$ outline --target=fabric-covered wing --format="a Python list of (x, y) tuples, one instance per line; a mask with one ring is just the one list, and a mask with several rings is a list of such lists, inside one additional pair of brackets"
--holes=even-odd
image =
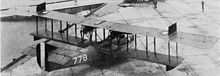
[(1, 15), (0, 16), (1, 18), (5, 17), (16, 16), (31, 16), (35, 13), (24, 11), (26, 10), (13, 9), (6, 9), (8, 10), (1, 11)]
[(167, 55), (159, 53), (150, 52), (149, 51), (147, 56), (147, 53), (145, 51), (139, 50), (131, 49), (130, 48), (129, 53), (127, 56), (131, 58), (142, 60), (151, 62), (165, 65), (169, 66), (174, 67), (178, 66), (184, 59), (183, 58), (178, 56), (179, 57), (174, 56), (170, 56), (170, 57)]
[(137, 26), (133, 25), (129, 25), (121, 23), (117, 23), (115, 22), (102, 20), (91, 18), (87, 18), (75, 15), (68, 14), (54, 11), (47, 11), (47, 13), (45, 14), (35, 14), (35, 16), (45, 17), (48, 18), (57, 20), (66, 21), (68, 22), (80, 24), (93, 27), (97, 27), (105, 29), (117, 31), (129, 33), (137, 34), (146, 36), (159, 38), (175, 42), (183, 44), (188, 45), (199, 48), (205, 49), (212, 48), (217, 41), (219, 39), (213, 36), (209, 36), (194, 34), (181, 32), (177, 32), (177, 34), (173, 36), (170, 37), (166, 34), (162, 34), (165, 32), (167, 32), (167, 30), (165, 30), (149, 27)]

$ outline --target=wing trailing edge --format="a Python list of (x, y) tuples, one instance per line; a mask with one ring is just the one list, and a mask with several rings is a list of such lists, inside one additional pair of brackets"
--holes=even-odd
[[(92, 27), (96, 27), (111, 30), (116, 31), (129, 33), (142, 35), (146, 36), (160, 38), (169, 41), (177, 42), (178, 43), (191, 46), (194, 47), (203, 49), (207, 49), (211, 48), (215, 45), (219, 38), (212, 36), (208, 36), (196, 34), (182, 32), (178, 32), (174, 30), (174, 32), (177, 32), (174, 35), (170, 36), (167, 34), (163, 34), (169, 32), (166, 30), (156, 28), (148, 27), (139, 26), (123, 24), (124, 23), (118, 23), (110, 21), (101, 20), (92, 18), (87, 18), (80, 16), (63, 13), (54, 11), (48, 11), (48, 13), (43, 15), (35, 14), (35, 16), (38, 16), (53, 19), (62, 21), (66, 21), (67, 22), (79, 24)], [(97, 24), (98, 23), (100, 24)]]
[(184, 59), (184, 58), (177, 56), (170, 56), (160, 53), (150, 52), (146, 53), (146, 51), (131, 49), (129, 49), (129, 54), (127, 55), (128, 57), (140, 60), (147, 61), (155, 63), (162, 64), (167, 66), (167, 71), (172, 69), (179, 65), (180, 64), (181, 64)]

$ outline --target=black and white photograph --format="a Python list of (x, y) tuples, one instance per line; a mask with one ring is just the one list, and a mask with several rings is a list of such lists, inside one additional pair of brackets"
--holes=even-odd
[(1, 69), (0, 76), (220, 76), (220, 0), (0, 0), (1, 7), (0, 14), (0, 43), (1, 53), (0, 51)]

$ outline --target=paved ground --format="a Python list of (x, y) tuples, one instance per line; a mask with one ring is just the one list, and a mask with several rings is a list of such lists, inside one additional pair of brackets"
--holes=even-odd
[[(201, 0), (165, 0), (165, 2), (158, 2), (158, 9), (153, 9), (153, 5), (151, 3), (137, 4), (133, 7), (121, 8), (119, 10), (99, 18), (119, 22), (126, 23), (143, 26), (150, 27), (154, 27), (162, 29), (167, 29), (168, 26), (176, 22), (177, 22), (178, 26), (178, 31), (191, 33), (198, 34), (215, 36), (220, 38), (220, 5), (220, 1), (216, 0), (205, 0), (205, 12), (201, 12)], [(60, 76), (65, 75), (69, 76), (76, 75), (86, 76), (91, 75), (106, 76), (110, 75), (131, 76), (174, 76), (219, 76), (220, 74), (220, 41), (218, 41), (216, 45), (211, 49), (200, 49), (184, 45), (179, 44), (179, 51), (178, 55), (185, 58), (184, 62), (174, 69), (168, 72), (164, 72), (165, 66), (137, 60), (132, 60), (110, 68), (101, 69), (89, 66), (90, 65), (84, 65), (63, 69), (48, 73), (47, 76)], [(41, 72), (36, 63), (36, 58), (34, 57), (25, 63), (8, 72), (2, 72), (2, 76), (11, 76), (9, 75), (16, 76), (40, 76), (40, 72)], [(2, 30), (4, 35), (8, 36), (9, 40), (14, 40), (17, 36), (10, 38), (11, 35), (7, 35), (15, 33), (6, 29), (17, 29), (22, 28), (26, 29), (35, 26), (27, 21), (28, 25), (33, 25), (29, 27), (25, 27), (20, 24), (22, 26), (13, 26), (19, 23), (1, 22), (3, 28), (8, 28)], [(161, 39), (157, 39), (157, 51), (161, 53), (167, 53), (167, 42)], [(141, 36), (138, 36), (139, 49), (144, 49), (141, 42), (145, 42)], [(153, 49), (153, 38), (149, 38), (149, 44), (151, 52)], [(15, 42), (7, 45), (18, 45), (22, 47), (29, 45), (27, 44), (20, 44)], [(172, 48), (171, 55), (176, 55), (174, 47), (175, 43), (171, 43)], [(27, 38), (27, 43), (31, 42), (31, 38)], [(9, 41), (3, 37), (4, 43)], [(12, 25), (13, 27), (7, 26), (3, 25)], [(23, 31), (23, 33), (30, 32), (28, 31)], [(19, 31), (17, 35), (21, 35)], [(18, 48), (21, 50), (23, 48)], [(26, 34), (23, 36), (26, 37)], [(9, 49), (11, 46), (8, 46)], [(6, 54), (10, 55), (11, 53)]]

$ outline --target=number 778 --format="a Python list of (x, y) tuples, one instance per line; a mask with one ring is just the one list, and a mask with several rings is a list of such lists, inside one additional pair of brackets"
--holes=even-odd
[(88, 54), (83, 54), (72, 58), (74, 60), (74, 64), (78, 63), (76, 62), (80, 63), (83, 61), (81, 60), (86, 61), (88, 60), (87, 55)]

